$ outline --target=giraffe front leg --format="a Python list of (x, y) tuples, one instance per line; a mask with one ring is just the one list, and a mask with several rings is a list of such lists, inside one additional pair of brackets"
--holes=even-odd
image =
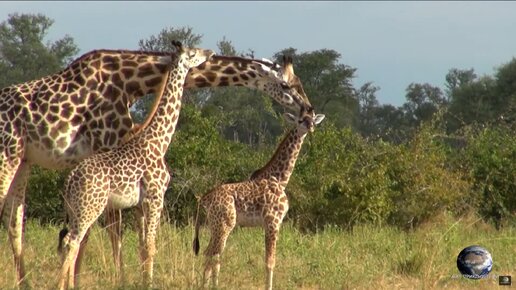
[(142, 186), (146, 189), (144, 198), (141, 203), (141, 216), (138, 217), (140, 244), (140, 257), (143, 263), (143, 277), (144, 285), (152, 288), (153, 270), (153, 261), (156, 250), (155, 242), (160, 220), (163, 204), (164, 195), (170, 180), (170, 176), (164, 158), (156, 164), (152, 164), (149, 168), (153, 169), (145, 172), (142, 181)]
[(142, 274), (143, 272), (143, 268), (144, 262), (147, 258), (144, 245), (145, 245), (145, 217), (143, 213), (143, 208), (141, 207), (137, 207), (135, 213), (135, 217), (137, 230), (138, 238), (138, 250), (140, 262), (141, 270)]
[(25, 190), (27, 185), (28, 177), (30, 173), (30, 164), (22, 163), (18, 169), (9, 191), (9, 194), (6, 201), (3, 216), (3, 220), (5, 225), (8, 230), (9, 239), (13, 253), (14, 262), (17, 273), (17, 284), (26, 287), (30, 287), (26, 277), (23, 254), (23, 242), (24, 230), (23, 226), (25, 203)]
[(144, 209), (145, 220), (146, 224), (146, 230), (144, 240), (143, 253), (142, 257), (146, 258), (143, 263), (143, 276), (144, 284), (152, 288), (153, 270), (153, 266), (154, 256), (156, 252), (156, 247), (155, 243), (161, 212), (163, 205), (162, 199), (159, 201), (152, 201), (146, 206), (147, 210)]
[[(143, 216), (143, 225), (141, 225), (144, 230), (142, 238), (143, 246), (141, 249), (141, 257), (143, 259), (143, 276), (144, 284), (152, 288), (153, 270), (153, 266), (154, 256), (156, 252), (156, 247), (155, 242), (163, 205), (163, 199), (170, 177), (165, 167), (163, 167), (164, 170), (156, 170), (153, 172), (149, 172), (148, 176), (146, 176), (144, 184), (148, 184), (146, 194), (142, 202)], [(164, 176), (165, 178), (156, 180), (156, 176)]]
[(115, 270), (115, 278), (118, 282), (122, 282), (123, 280), (122, 248), (122, 223), (121, 210), (108, 209), (105, 214), (106, 222), (106, 227), (111, 241)]

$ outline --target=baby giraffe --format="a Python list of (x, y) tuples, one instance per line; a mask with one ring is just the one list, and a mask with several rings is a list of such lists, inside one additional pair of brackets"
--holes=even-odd
[(80, 163), (71, 172), (66, 182), (64, 196), (69, 218), (69, 230), (60, 245), (63, 260), (59, 285), (60, 289), (65, 288), (65, 281), (68, 277), (68, 287), (73, 288), (75, 284), (75, 265), (81, 242), (91, 226), (95, 222), (105, 209), (119, 209), (137, 207), (139, 230), (139, 250), (145, 284), (152, 284), (153, 258), (155, 251), (155, 238), (163, 205), (163, 198), (170, 179), (164, 157), (176, 127), (179, 115), (184, 82), (189, 69), (209, 60), (214, 53), (210, 50), (183, 48), (179, 42), (173, 42), (178, 51), (163, 59), (169, 66), (168, 76), (162, 85), (162, 96), (157, 111), (147, 127), (140, 133), (122, 145), (110, 151), (91, 156)]
[(313, 132), (314, 126), (318, 124), (324, 119), (324, 115), (319, 114), (314, 117), (305, 116), (299, 119), (286, 112), (284, 116), (288, 122), (296, 123), (296, 127), (287, 134), (276, 150), (271, 160), (262, 168), (254, 172), (249, 180), (237, 183), (224, 184), (211, 191), (202, 197), (199, 202), (196, 220), (193, 248), (196, 255), (199, 251), (199, 231), (201, 223), (199, 217), (200, 205), (205, 209), (207, 222), (211, 233), (209, 244), (205, 250), (206, 260), (203, 281), (207, 287), (210, 279), (216, 287), (218, 284), (218, 276), (220, 269), (220, 256), (224, 249), (226, 241), (230, 233), (236, 225), (245, 226), (263, 226), (265, 234), (266, 289), (272, 289), (273, 270), (275, 265), (275, 252), (280, 226), (284, 217), (288, 210), (288, 201), (285, 190), (293, 170), (304, 139), (308, 132)]

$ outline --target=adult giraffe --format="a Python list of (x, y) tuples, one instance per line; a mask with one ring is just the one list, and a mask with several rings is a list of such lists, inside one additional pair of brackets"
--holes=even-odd
[[(0, 90), (0, 205), (8, 231), (19, 283), (24, 281), (25, 273), (22, 253), (24, 202), (28, 177), (33, 163), (46, 168), (69, 168), (94, 153), (107, 151), (118, 146), (134, 125), (128, 109), (137, 99), (147, 94), (159, 92), (163, 86), (171, 58), (169, 52), (160, 52), (117, 50), (94, 50), (81, 56), (60, 72), (40, 79), (6, 87)], [(271, 62), (236, 57), (214, 56), (211, 60), (191, 69), (186, 77), (184, 88), (231, 86), (244, 86), (261, 90), (268, 94), (283, 106), (300, 114), (313, 114), (312, 108), (297, 77), (293, 73), (291, 61), (286, 61), (281, 68)], [(9, 195), (8, 206), (4, 208), (4, 203)]]

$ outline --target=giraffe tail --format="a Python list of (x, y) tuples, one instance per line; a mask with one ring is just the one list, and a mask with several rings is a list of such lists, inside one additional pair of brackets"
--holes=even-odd
[(64, 227), (59, 233), (58, 241), (58, 245), (57, 249), (58, 253), (62, 254), (63, 250), (63, 241), (69, 231), (67, 227), (69, 217), (67, 212), (65, 210), (65, 216), (64, 221), (65, 225)]
[(69, 231), (67, 227), (65, 227), (59, 232), (58, 249), (57, 247), (58, 253), (62, 253), (63, 249), (63, 241), (65, 237), (68, 233)]
[(201, 223), (200, 219), (201, 201), (200, 197), (197, 197), (197, 208), (195, 224), (195, 233), (193, 243), (193, 250), (196, 256), (198, 255), (200, 249), (199, 236), (199, 232)]

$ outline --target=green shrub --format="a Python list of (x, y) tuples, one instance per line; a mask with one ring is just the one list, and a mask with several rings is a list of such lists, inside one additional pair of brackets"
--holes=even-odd
[(290, 215), (302, 228), (315, 229), (330, 224), (349, 228), (358, 223), (364, 223), (383, 224), (392, 209), (392, 204), (389, 198), (391, 181), (386, 176), (386, 167), (378, 160), (382, 160), (385, 148), (381, 146), (375, 147), (349, 129), (338, 129), (329, 121), (313, 133), (304, 146), (304, 152), (299, 159), (292, 180), (287, 188), (292, 205)]
[(464, 175), (447, 165), (446, 152), (445, 147), (434, 140), (435, 131), (431, 124), (423, 126), (408, 144), (397, 146), (379, 141), (373, 142), (365, 139), (347, 129), (338, 129), (329, 122), (312, 134), (306, 145), (305, 153), (301, 156), (290, 184), (287, 188), (292, 205), (290, 215), (298, 225), (312, 230), (330, 224), (348, 228), (365, 223), (380, 225), (387, 223), (402, 227), (411, 227), (425, 221), (444, 210), (454, 210), (459, 207), (469, 190), (469, 185)]
[(438, 142), (435, 137), (440, 132), (431, 124), (424, 124), (411, 140), (406, 144), (393, 148), (389, 158), (388, 173), (393, 183), (393, 192), (392, 201), (396, 206), (389, 218), (390, 224), (410, 228), (428, 220), (442, 211), (449, 210), (454, 211), (461, 206), (464, 198), (470, 191), (469, 185), (464, 175), (459, 171), (454, 169), (448, 164), (446, 147)]
[(473, 183), (474, 196), (478, 199), (478, 205), (479, 213), (487, 220), (494, 222), (497, 227), (507, 223), (514, 223), (516, 212), (516, 135), (514, 130), (507, 126), (500, 125), (498, 126), (491, 126), (470, 134), (468, 140), (469, 144), (464, 153), (464, 159)]
[(26, 214), (27, 218), (38, 218), (42, 223), (55, 222), (62, 222), (64, 218), (64, 207), (62, 195), (64, 184), (68, 171), (61, 171), (45, 169), (38, 166), (34, 166), (29, 179), (26, 194)]

